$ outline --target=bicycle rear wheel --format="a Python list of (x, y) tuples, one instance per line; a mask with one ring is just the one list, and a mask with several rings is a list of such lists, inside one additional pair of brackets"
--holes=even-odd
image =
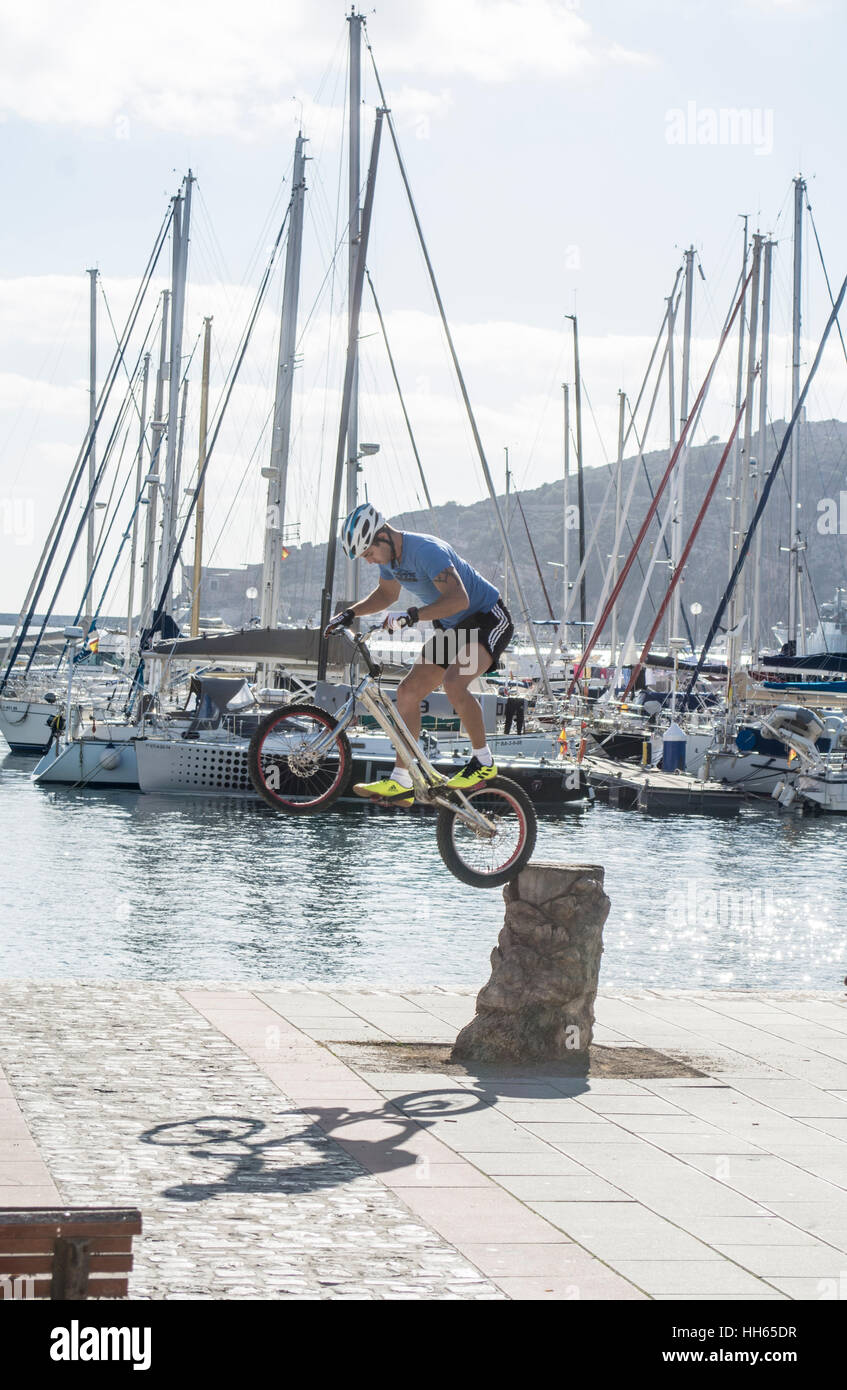
[[(248, 770), (253, 787), (262, 798), (276, 810), (296, 814), (309, 814), (328, 807), (340, 797), (348, 785), (352, 771), (352, 756), (349, 742), (344, 731), (335, 732), (336, 722), (332, 715), (314, 705), (302, 704), (285, 706), (270, 713), (258, 726), (251, 739), (248, 751)], [(314, 746), (329, 733), (335, 734), (329, 746), (322, 751)]]
[(464, 794), (472, 806), (495, 825), (494, 836), (487, 836), (463, 822), (455, 811), (444, 808), (438, 811), (437, 840), (440, 853), (448, 869), (464, 883), (478, 887), (498, 887), (513, 879), (528, 862), (536, 845), (537, 822), (533, 805), (524, 790), (509, 779), (497, 777)]

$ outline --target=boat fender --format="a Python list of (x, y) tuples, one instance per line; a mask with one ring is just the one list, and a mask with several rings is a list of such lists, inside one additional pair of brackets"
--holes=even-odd
[(106, 751), (100, 761), (99, 765), (103, 770), (110, 771), (115, 770), (119, 765), (121, 761), (121, 751), (116, 748), (111, 748)]

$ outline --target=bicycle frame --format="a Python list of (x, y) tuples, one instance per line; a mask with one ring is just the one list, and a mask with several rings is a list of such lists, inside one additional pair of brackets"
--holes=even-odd
[(367, 667), (367, 672), (355, 687), (351, 687), (351, 694), (339, 712), (333, 729), (310, 740), (309, 745), (319, 756), (330, 749), (338, 732), (344, 732), (355, 719), (357, 703), (361, 703), (392, 743), (399, 759), (412, 778), (416, 800), (429, 804), (453, 810), (459, 819), (482, 835), (493, 836), (497, 830), (489, 819), (474, 808), (460, 789), (448, 786), (443, 776), (436, 771), (391, 700), (382, 692), (379, 681), (383, 668), (373, 660), (363, 638), (341, 629)]

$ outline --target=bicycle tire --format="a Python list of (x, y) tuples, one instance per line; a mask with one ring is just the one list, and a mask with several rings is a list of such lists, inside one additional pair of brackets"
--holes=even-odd
[(292, 739), (299, 733), (307, 736), (309, 724), (335, 729), (335, 717), (318, 706), (304, 703), (284, 706), (273, 711), (262, 720), (252, 735), (248, 750), (248, 771), (254, 789), (272, 809), (289, 814), (311, 814), (331, 806), (345, 791), (352, 774), (352, 752), (345, 731), (337, 732), (334, 741), (334, 753), (325, 756), (308, 771), (308, 755), (297, 768), (291, 765), (292, 754), (303, 753), (304, 738), (286, 751), (274, 750), (270, 740), (274, 737)]
[[(489, 842), (478, 836), (458, 818), (455, 810), (443, 808), (438, 811), (437, 828), (438, 847), (446, 867), (463, 882), (473, 887), (494, 888), (511, 881), (529, 861), (534, 850), (537, 836), (537, 820), (532, 802), (521, 787), (509, 779), (497, 777), (465, 793), (472, 805), (476, 800), (485, 814), (498, 819), (509, 813), (509, 825), (514, 818), (514, 831), (510, 832), (507, 825), (505, 839), (498, 849), (498, 840)], [(486, 868), (485, 844), (491, 844), (491, 868)], [(516, 842), (512, 850), (510, 841), (514, 836)], [(498, 817), (497, 804), (503, 807)], [(486, 797), (492, 804), (486, 807)], [(499, 863), (501, 854), (506, 857)]]

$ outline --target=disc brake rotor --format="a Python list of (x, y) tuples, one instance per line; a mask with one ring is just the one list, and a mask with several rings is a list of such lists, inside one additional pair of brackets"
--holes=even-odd
[(294, 752), (289, 754), (287, 759), (289, 768), (297, 777), (306, 778), (314, 773), (317, 762), (316, 755), (304, 745)]

